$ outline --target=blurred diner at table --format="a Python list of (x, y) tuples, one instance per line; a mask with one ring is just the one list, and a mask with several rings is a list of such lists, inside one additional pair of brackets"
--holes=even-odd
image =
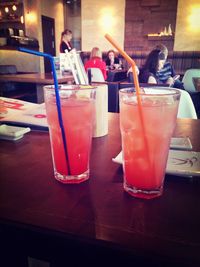
[(121, 63), (119, 59), (116, 55), (115, 51), (113, 50), (109, 50), (107, 54), (107, 57), (105, 63), (106, 61), (106, 66), (108, 70), (121, 69), (122, 67)]
[(65, 53), (65, 51), (66, 49), (69, 53), (72, 49), (71, 41), (72, 39), (72, 31), (68, 29), (65, 29), (61, 34), (60, 49), (60, 53)]
[(104, 61), (102, 59), (102, 54), (101, 50), (97, 47), (93, 47), (91, 52), (90, 55), (90, 59), (86, 62), (84, 66), (86, 70), (86, 71), (90, 68), (99, 68), (101, 70), (105, 80), (106, 80), (107, 76), (106, 69), (106, 65)]
[(161, 44), (159, 44), (153, 49), (157, 49), (163, 52), (165, 56), (165, 62), (163, 67), (157, 71), (157, 75), (159, 79), (163, 84), (167, 84), (172, 87), (177, 88), (184, 89), (183, 83), (180, 80), (180, 75), (176, 75), (175, 71), (172, 65), (168, 60), (167, 62), (168, 53), (168, 49), (165, 45)]
[(150, 83), (154, 84), (161, 83), (158, 76), (157, 77), (157, 72), (163, 68), (165, 60), (165, 55), (161, 50), (155, 49), (150, 52), (144, 64), (140, 70), (139, 77), (139, 82), (142, 83)]

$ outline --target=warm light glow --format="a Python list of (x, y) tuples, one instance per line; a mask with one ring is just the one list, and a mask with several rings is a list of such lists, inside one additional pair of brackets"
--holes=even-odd
[(191, 9), (191, 10), (190, 14), (188, 18), (190, 29), (192, 31), (196, 31), (200, 32), (200, 7), (199, 5), (197, 6), (193, 6)]
[(16, 11), (17, 9), (16, 5), (13, 5), (12, 8), (13, 11)]
[(5, 7), (5, 12), (8, 13), (9, 12), (9, 8), (7, 7)]
[(106, 14), (101, 17), (102, 25), (102, 26), (106, 27), (111, 25), (112, 23), (113, 25), (112, 21), (113, 23), (112, 18), (109, 14)]
[(21, 23), (24, 24), (24, 17), (22, 15), (20, 18)]
[(164, 30), (159, 33), (151, 33), (147, 34), (149, 37), (154, 36), (160, 36), (158, 37), (165, 36), (172, 36), (171, 24), (169, 24), (169, 25), (164, 27)]
[(30, 23), (35, 23), (37, 21), (37, 17), (35, 12), (28, 12), (26, 15), (26, 20)]
[(115, 24), (115, 20), (114, 16), (113, 11), (112, 9), (104, 8), (106, 9), (102, 9), (101, 12), (102, 15), (100, 17), (99, 22), (101, 26), (105, 33), (106, 32), (110, 32), (114, 26)]

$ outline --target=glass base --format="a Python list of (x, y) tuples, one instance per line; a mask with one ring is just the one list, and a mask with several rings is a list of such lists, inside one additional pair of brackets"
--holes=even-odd
[(146, 190), (136, 188), (133, 186), (127, 185), (125, 182), (124, 184), (124, 190), (130, 194), (131, 195), (137, 198), (147, 199), (151, 199), (161, 196), (163, 192), (163, 185), (161, 185), (161, 187), (156, 189)]
[(58, 173), (55, 169), (54, 172), (55, 179), (62, 183), (67, 184), (78, 184), (83, 182), (89, 179), (89, 168), (87, 171), (81, 174), (77, 175), (65, 175)]

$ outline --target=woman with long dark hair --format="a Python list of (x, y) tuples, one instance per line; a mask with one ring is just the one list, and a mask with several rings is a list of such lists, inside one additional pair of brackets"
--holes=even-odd
[(106, 61), (106, 65), (109, 69), (113, 70), (111, 69), (116, 69), (120, 67), (120, 63), (119, 59), (116, 55), (116, 54), (114, 50), (109, 50), (107, 54), (107, 57), (105, 63)]
[(139, 82), (142, 83), (154, 83), (152, 84), (160, 83), (159, 78), (157, 75), (157, 72), (163, 68), (165, 61), (165, 54), (161, 51), (157, 49), (153, 50), (152, 50), (148, 56), (145, 63), (141, 69), (139, 75)]

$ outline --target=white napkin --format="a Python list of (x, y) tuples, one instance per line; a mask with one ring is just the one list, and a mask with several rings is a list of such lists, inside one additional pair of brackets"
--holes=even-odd
[[(169, 152), (166, 170), (167, 175), (168, 174), (173, 174), (181, 176), (199, 176), (200, 178), (200, 152), (171, 150)], [(112, 159), (112, 161), (117, 163), (122, 164), (123, 161), (122, 156), (122, 150), (116, 157)]]
[(0, 125), (0, 139), (7, 140), (12, 140), (14, 141), (22, 138), (25, 133), (30, 132), (31, 129), (28, 127), (22, 127), (10, 126), (5, 124), (1, 124), (3, 125)]

